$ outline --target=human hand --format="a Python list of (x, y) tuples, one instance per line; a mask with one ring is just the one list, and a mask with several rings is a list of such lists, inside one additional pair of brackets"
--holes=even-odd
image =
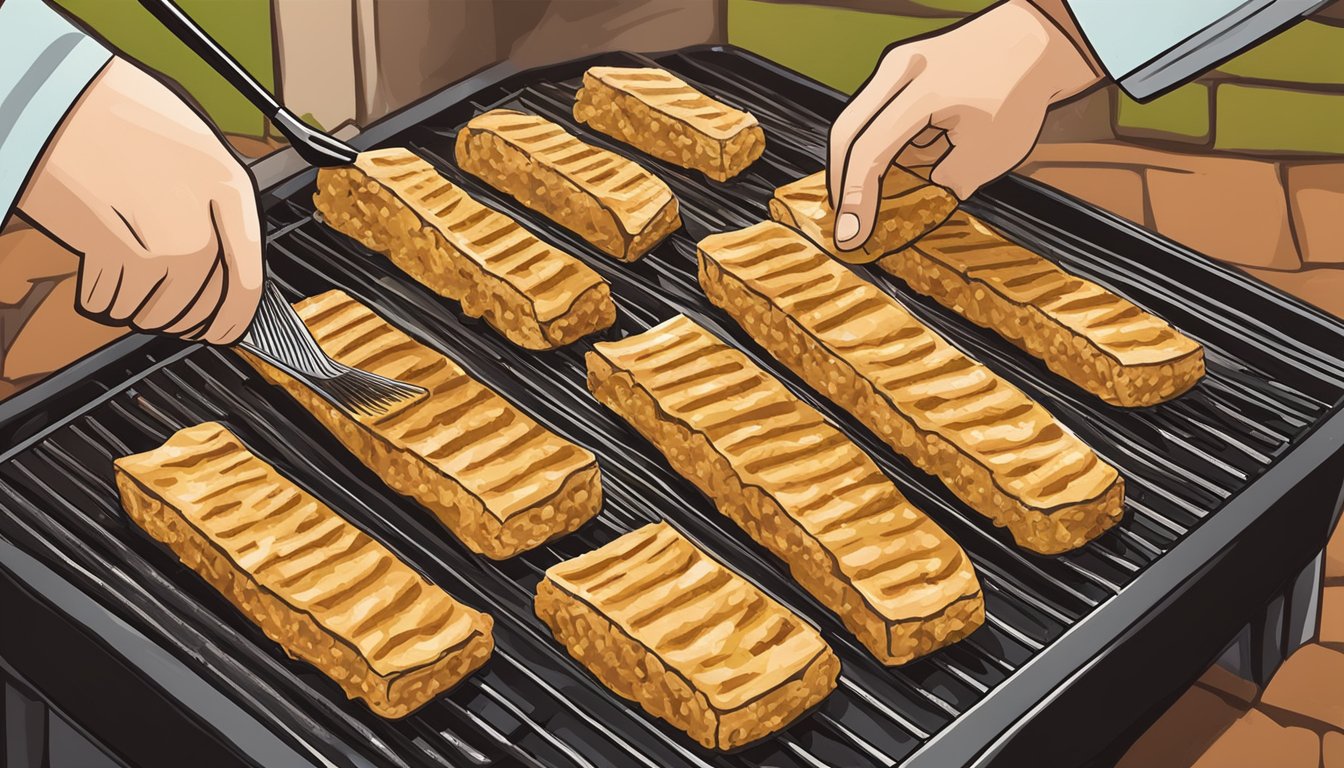
[(207, 124), (169, 89), (130, 63), (114, 58), (88, 87), (55, 134), (18, 202), (19, 212), (81, 256), (78, 293), (81, 309), (98, 319), (220, 344), (232, 343), (247, 329), (259, 301), (263, 274), (259, 214), (253, 180)]
[(879, 202), (881, 178), (897, 154), (917, 136), (944, 131), (951, 149), (933, 168), (931, 179), (963, 199), (987, 182), (1015, 167), (1033, 147), (1050, 104), (1081, 92), (1101, 79), (1084, 45), (1075, 42), (1052, 18), (1062, 18), (1064, 28), (1072, 28), (1061, 2), (1054, 2), (1055, 12), (1048, 16), (1041, 8), (1051, 4), (1009, 0), (941, 34), (896, 46), (885, 52), (877, 68), (841, 113), (830, 132), (827, 178), (831, 204), (837, 212), (835, 229), (836, 245), (844, 251), (859, 248), (872, 233)]

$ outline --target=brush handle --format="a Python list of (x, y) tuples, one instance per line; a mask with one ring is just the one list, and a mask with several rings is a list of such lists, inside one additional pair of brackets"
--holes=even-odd
[(304, 159), (317, 166), (343, 165), (352, 163), (357, 155), (356, 151), (338, 140), (305, 124), (281, 103), (207, 33), (171, 0), (139, 0), (140, 4), (163, 25), (217, 72), (270, 120)]

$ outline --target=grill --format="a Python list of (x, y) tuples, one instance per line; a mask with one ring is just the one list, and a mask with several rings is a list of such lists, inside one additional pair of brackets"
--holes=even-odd
[[(732, 342), (834, 421), (971, 554), (986, 593), (987, 623), (965, 641), (902, 668), (883, 668), (767, 554), (667, 467), (659, 454), (585, 392), (583, 354), (593, 339), (550, 353), (522, 352), (370, 253), (312, 219), (310, 170), (265, 193), (269, 267), (291, 299), (338, 287), (363, 300), (560, 433), (599, 455), (606, 501), (600, 517), (548, 546), (499, 564), (472, 555), (415, 504), (390, 493), (302, 410), (229, 353), (163, 339), (129, 338), (5, 405), (0, 415), (0, 580), (8, 616), (0, 646), (8, 671), (43, 691), (130, 764), (397, 766), (946, 766), (980, 762), (1074, 764), (1105, 758), (1205, 666), (1321, 550), (1344, 466), (1344, 327), (1315, 310), (1154, 235), (1024, 179), (1009, 177), (990, 186), (968, 208), (1026, 245), (1166, 318), (1207, 346), (1208, 375), (1193, 391), (1170, 404), (1130, 412), (1106, 406), (1006, 343), (874, 271), (865, 273), (950, 340), (1034, 396), (1124, 474), (1128, 493), (1123, 523), (1081, 550), (1052, 558), (1027, 553), (765, 355), (703, 297), (694, 277), (696, 239), (759, 221), (774, 187), (822, 167), (827, 127), (844, 102), (838, 94), (740, 50), (705, 47), (648, 58), (619, 53), (520, 74), (501, 64), (366, 131), (355, 144), (408, 146), (461, 186), (583, 259), (612, 283), (620, 317), (607, 339), (637, 333), (682, 311)], [(149, 449), (181, 427), (210, 419), (225, 422), (255, 451), (461, 600), (495, 616), (497, 650), (491, 662), (452, 692), (399, 722), (378, 719), (310, 667), (294, 661), (121, 512), (112, 480), (112, 458)], [(844, 663), (838, 689), (817, 709), (774, 737), (734, 754), (710, 753), (612, 694), (570, 659), (530, 610), (543, 569), (662, 517), (820, 629)], [(539, 113), (656, 171), (679, 196), (686, 226), (635, 265), (619, 264), (458, 170), (451, 157), (455, 132), (471, 115), (498, 105)], [(728, 184), (714, 184), (574, 126), (568, 109), (587, 65), (652, 63), (758, 115), (769, 139), (764, 158)], [(1289, 638), (1256, 636), (1255, 648), (1282, 646)]]

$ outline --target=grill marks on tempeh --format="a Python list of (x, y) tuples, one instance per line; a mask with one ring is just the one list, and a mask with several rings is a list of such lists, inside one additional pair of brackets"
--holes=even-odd
[(509, 402), (468, 375), (453, 361), (416, 341), (343, 292), (333, 291), (300, 302), (295, 307), (323, 350), (343, 364), (424, 387), (429, 394), (382, 415), (351, 418), (284, 373), (247, 354), (243, 355), (270, 381), (286, 389), (364, 463), (376, 471), (393, 490), (414, 498), (437, 515), (468, 548), (493, 558), (506, 558), (573, 530), (597, 513), (601, 502), (599, 473), (594, 455), (545, 429)]
[(349, 697), (361, 699), (383, 717), (402, 717), (449, 688), (487, 660), (493, 648), (491, 618), (455, 601), (377, 542), (248, 451), (228, 430), (214, 422), (180, 430), (158, 449), (116, 460), (116, 476), (124, 507), (141, 528), (166, 544), (290, 654), (317, 667), (341, 686)]
[(1044, 362), (1054, 371), (1114, 405), (1145, 406), (1167, 401), (1194, 386), (1204, 373), (1203, 347), (1164, 322), (1098, 285), (1068, 273), (1050, 261), (1007, 240), (970, 215), (960, 211), (909, 249), (880, 259), (880, 267), (979, 325), (989, 328)]
[(636, 163), (610, 151), (587, 144), (545, 118), (506, 109), (496, 109), (473, 118), (457, 135), (456, 160), (462, 168), (581, 236), (606, 253), (624, 261), (635, 261), (680, 225), (677, 201), (666, 184)]
[(654, 156), (681, 167), (696, 169), (719, 182), (734, 177), (761, 156), (765, 145), (764, 132), (754, 116), (724, 104), (702, 93), (670, 73), (656, 68), (599, 67), (588, 68), (576, 97), (573, 113), (574, 119)]
[(1123, 481), (1116, 471), (1030, 398), (984, 366), (972, 360), (909, 314), (900, 304), (813, 246), (791, 247), (806, 242), (798, 233), (770, 221), (746, 229), (712, 236), (699, 243), (701, 282), (712, 301), (733, 316), (754, 338), (819, 391), (839, 403), (894, 448), (926, 471), (937, 475), (968, 505), (1009, 529), (1020, 544), (1045, 554), (1077, 548), (1115, 523), (1122, 513)]
[(796, 229), (818, 248), (843, 261), (856, 264), (873, 262), (888, 253), (902, 249), (941, 225), (957, 207), (957, 200), (949, 191), (894, 163), (887, 170), (882, 179), (878, 214), (871, 237), (858, 249), (844, 252), (836, 247), (834, 239), (834, 212), (830, 205), (825, 172), (818, 172), (777, 188), (769, 204), (771, 218)]
[(910, 504), (857, 446), (769, 375), (685, 316), (679, 316), (644, 333), (615, 342), (598, 343), (588, 357), (589, 389), (661, 450), (673, 467), (718, 503), (719, 509), (789, 565), (794, 577), (840, 618), (883, 663), (901, 664), (966, 636), (983, 622), (984, 605), (970, 559), (937, 525)]
[(483, 318), (509, 340), (527, 349), (550, 349), (612, 325), (616, 312), (609, 285), (582, 261), (547, 244), (505, 214), (481, 204), (410, 151), (396, 148), (362, 152), (354, 167), (320, 169), (314, 203), (328, 225), (385, 255), (410, 276), (442, 295), (461, 302), (466, 315)]
[(707, 748), (732, 749), (776, 732), (820, 701), (834, 688), (840, 662), (814, 628), (695, 546), (666, 523), (654, 523), (631, 532), (594, 551), (550, 567), (538, 588), (535, 610), (561, 643), (609, 688), (684, 731)]

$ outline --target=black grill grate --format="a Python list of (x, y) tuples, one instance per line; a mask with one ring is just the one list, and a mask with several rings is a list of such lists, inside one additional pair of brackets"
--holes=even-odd
[[(451, 156), (457, 126), (482, 109), (505, 105), (545, 115), (593, 142), (632, 156), (633, 151), (573, 125), (568, 109), (585, 62), (508, 78), (380, 143), (409, 146), (471, 192), (581, 257), (612, 283), (621, 315), (609, 338), (635, 333), (682, 311), (729, 339), (838, 424), (971, 554), (985, 589), (987, 625), (962, 643), (899, 669), (882, 668), (784, 570), (666, 465), (656, 451), (595, 402), (584, 387), (583, 354), (592, 340), (549, 353), (522, 352), (363, 249), (312, 220), (311, 175), (281, 189), (268, 206), (270, 267), (292, 297), (340, 286), (453, 359), (554, 430), (598, 453), (607, 503), (597, 520), (547, 547), (501, 564), (470, 555), (419, 507), (387, 492), (371, 472), (351, 461), (312, 418), (227, 353), (157, 344), (148, 358), (158, 362), (127, 386), (106, 371), (97, 386), (107, 393), (11, 454), (0, 470), (0, 530), (37, 548), (47, 546), (91, 593), (205, 673), (240, 703), (335, 765), (865, 766), (899, 763), (1136, 577), (1275, 461), (1341, 398), (1341, 360), (1318, 350), (1344, 350), (1340, 328), (1246, 279), (1017, 180), (992, 187), (974, 209), (1021, 241), (1168, 318), (1207, 346), (1209, 376), (1175, 403), (1141, 411), (1111, 409), (987, 332), (970, 326), (875, 271), (868, 275), (958, 345), (1029, 392), (1120, 469), (1127, 482), (1126, 515), (1118, 528), (1077, 552), (1048, 559), (1026, 553), (766, 356), (705, 300), (695, 280), (695, 239), (762, 219), (773, 187), (821, 168), (827, 124), (841, 105), (837, 98), (741, 53), (707, 50), (662, 56), (656, 63), (757, 114), (768, 135), (767, 153), (744, 176), (720, 186), (646, 157), (634, 156), (669, 182), (680, 199), (686, 226), (637, 265), (618, 264), (457, 170)], [(496, 616), (495, 659), (456, 690), (402, 721), (374, 717), (307, 665), (291, 661), (215, 592), (124, 518), (112, 484), (111, 459), (158, 445), (175, 429), (207, 419), (222, 420), (257, 452), (461, 599)], [(535, 584), (546, 567), (662, 517), (820, 627), (844, 663), (839, 689), (814, 712), (774, 738), (733, 755), (710, 753), (609, 693), (566, 655), (530, 610)], [(599, 57), (602, 64), (646, 61), (622, 54)]]

